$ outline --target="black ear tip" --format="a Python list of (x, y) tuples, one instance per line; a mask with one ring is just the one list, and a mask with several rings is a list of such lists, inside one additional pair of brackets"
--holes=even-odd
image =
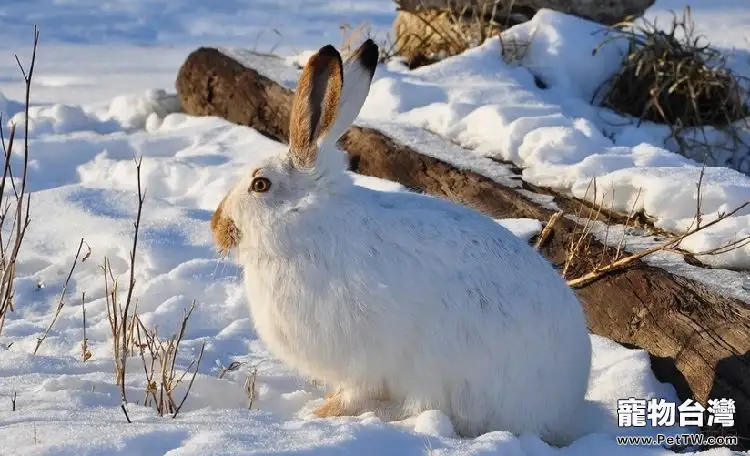
[(339, 53), (334, 46), (330, 45), (326, 45), (319, 49), (318, 53), (320, 56), (337, 58), (336, 57), (340, 58), (340, 54)]
[(368, 38), (360, 47), (359, 52), (359, 61), (370, 73), (374, 73), (378, 63), (379, 57), (379, 47), (373, 40)]

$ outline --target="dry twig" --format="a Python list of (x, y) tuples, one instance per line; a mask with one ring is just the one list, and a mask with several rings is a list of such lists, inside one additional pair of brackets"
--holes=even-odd
[(205, 341), (201, 347), (196, 365), (195, 371), (194, 371), (185, 393), (180, 403), (176, 408), (172, 417), (175, 418), (179, 412), (187, 398), (192, 388), (195, 379), (199, 369), (201, 360), (204, 352), (205, 346)]
[[(637, 261), (647, 256), (660, 251), (679, 251), (684, 254), (679, 248), (680, 243), (694, 234), (707, 229), (733, 216), (750, 205), (750, 201), (747, 201), (728, 212), (718, 214), (716, 218), (707, 223), (703, 223), (703, 215), (701, 210), (704, 169), (701, 169), (697, 185), (695, 218), (689, 227), (681, 234), (668, 236), (666, 240), (652, 247), (623, 257), (625, 234), (624, 230), (617, 246), (615, 257), (605, 263), (604, 257), (589, 271), (578, 277), (567, 280), (568, 285), (574, 288), (578, 288), (589, 284), (607, 275), (627, 268)], [(584, 223), (581, 233), (573, 237), (562, 275), (567, 278), (569, 267), (579, 255), (582, 245), (587, 238), (589, 242), (593, 238), (592, 230), (603, 205), (603, 199), (595, 213), (592, 208)], [(691, 255), (714, 255), (724, 253), (750, 244), (750, 236), (728, 242), (718, 247), (701, 252), (695, 252)], [(640, 190), (626, 221), (625, 229), (635, 214), (636, 203), (640, 197)], [(607, 223), (605, 239), (607, 239), (610, 227)], [(594, 182), (594, 195), (596, 195), (596, 186)], [(580, 220), (580, 211), (576, 218)]]
[(244, 363), (236, 361), (233, 361), (226, 367), (221, 366), (220, 371), (218, 377), (219, 379), (223, 379), (227, 372), (231, 372), (236, 370)]
[(538, 237), (538, 238), (534, 245), (535, 249), (539, 250), (549, 237), (552, 233), (553, 227), (562, 216), (565, 213), (562, 211), (558, 211), (552, 215)]
[[(81, 238), (74, 260), (63, 286), (53, 318), (49, 325), (41, 336), (37, 339), (37, 343), (34, 350), (35, 355), (46, 338), (56, 322), (65, 304), (65, 294), (66, 296), (68, 286), (76, 267), (78, 263), (81, 251), (85, 243), (85, 239)], [(91, 252), (90, 247), (87, 254), (80, 260), (83, 262), (90, 256)]]
[[(201, 362), (205, 345), (204, 343), (197, 360), (193, 360), (182, 374), (178, 375), (176, 363), (180, 345), (184, 338), (188, 322), (195, 307), (195, 301), (185, 313), (178, 332), (167, 340), (160, 340), (156, 329), (148, 331), (140, 318), (136, 315), (135, 345), (139, 350), (146, 378), (144, 405), (153, 406), (160, 416), (167, 414), (176, 417), (190, 392)], [(195, 368), (185, 394), (179, 404), (175, 401), (173, 394), (195, 364)]]
[[(29, 156), (28, 130), (29, 126), (29, 109), (32, 81), (36, 60), (36, 53), (39, 37), (38, 27), (34, 26), (34, 32), (32, 56), (27, 71), (21, 63), (19, 57), (15, 57), (25, 82), (24, 131), (23, 165), (20, 180), (20, 191), (16, 184), (12, 169), (12, 162), (13, 150), (16, 134), (16, 124), (11, 124), (9, 136), (6, 140), (3, 128), (4, 121), (0, 115), (0, 140), (4, 154), (3, 177), (0, 183), (0, 332), (1, 335), (7, 314), (14, 310), (14, 285), (16, 274), (16, 264), (18, 255), (30, 222), (30, 202), (31, 196), (27, 191), (27, 176)], [(10, 181), (11, 189), (5, 187)]]
[(121, 304), (118, 293), (118, 281), (114, 276), (109, 259), (105, 257), (103, 269), (105, 284), (105, 293), (107, 304), (108, 318), (113, 339), (113, 354), (115, 362), (115, 372), (116, 384), (120, 387), (121, 401), (121, 406), (129, 423), (130, 421), (127, 411), (127, 399), (125, 381), (127, 361), (133, 340), (136, 326), (137, 306), (132, 309), (133, 301), (133, 293), (136, 283), (135, 279), (136, 257), (140, 224), (145, 196), (145, 192), (142, 187), (141, 176), (142, 157), (135, 160), (138, 202), (136, 218), (134, 222), (134, 233), (132, 247), (130, 251), (129, 278), (125, 301)]

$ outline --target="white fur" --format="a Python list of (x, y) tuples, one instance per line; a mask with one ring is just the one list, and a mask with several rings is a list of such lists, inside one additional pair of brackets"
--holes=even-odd
[[(468, 437), (495, 430), (537, 434), (551, 443), (566, 443), (580, 434), (575, 419), (583, 407), (590, 371), (591, 345), (580, 304), (559, 274), (536, 251), (489, 218), (465, 207), (432, 197), (408, 193), (379, 192), (353, 185), (339, 160), (321, 159), (334, 153), (336, 136), (325, 141), (315, 170), (294, 170), (282, 156), (264, 163), (257, 175), (269, 177), (273, 185), (268, 193), (256, 194), (246, 191), (252, 178), (249, 172), (228, 195), (223, 213), (235, 222), (241, 234), (237, 257), (244, 268), (246, 290), (257, 332), (275, 355), (304, 375), (321, 380), (340, 391), (349, 415), (373, 410), (385, 420), (402, 419), (427, 410), (441, 410), (450, 417), (458, 433)], [(362, 104), (369, 88), (370, 76), (355, 65), (346, 64), (341, 119), (351, 123)], [(365, 90), (364, 96), (351, 95), (350, 90)], [(334, 134), (341, 135), (346, 130), (337, 124)], [(346, 83), (355, 76), (360, 84)]]

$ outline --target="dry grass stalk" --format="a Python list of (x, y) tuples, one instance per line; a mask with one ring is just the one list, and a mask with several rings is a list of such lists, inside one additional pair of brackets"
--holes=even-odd
[(372, 37), (372, 30), (370, 24), (366, 22), (364, 22), (355, 27), (348, 24), (340, 24), (339, 28), (342, 35), (341, 43), (339, 47), (342, 54), (350, 54), (358, 45), (358, 43)]
[(105, 288), (105, 296), (109, 321), (113, 344), (113, 356), (115, 363), (115, 377), (116, 385), (120, 387), (121, 399), (121, 407), (129, 423), (130, 421), (127, 411), (127, 399), (125, 388), (126, 369), (128, 354), (132, 343), (135, 324), (135, 312), (129, 317), (125, 314), (119, 294), (119, 282), (113, 273), (109, 259), (105, 257), (102, 269), (104, 274)]
[[(530, 48), (537, 29), (534, 28), (528, 41), (519, 40), (515, 38), (510, 38), (501, 34), (499, 35), (501, 50), (501, 56), (507, 64), (515, 64), (520, 62), (524, 59)], [(537, 85), (541, 85), (538, 81)]]
[[(602, 205), (596, 205), (593, 207), (589, 207), (581, 203), (575, 215), (575, 220), (585, 220), (583, 224), (578, 224), (575, 226), (567, 249), (565, 262), (563, 266), (562, 276), (567, 278), (572, 265), (582, 257), (589, 257), (588, 248), (592, 239), (591, 233), (595, 226), (595, 221), (598, 220), (601, 213)], [(586, 200), (590, 191), (593, 191), (593, 201), (597, 202), (597, 190), (596, 179), (592, 179), (587, 187), (582, 199)], [(584, 219), (582, 216), (585, 209), (589, 211), (588, 215)]]
[(378, 44), (379, 52), (379, 62), (382, 63), (388, 61), (396, 55), (396, 44), (389, 34), (382, 36), (377, 36), (373, 31), (369, 22), (364, 22), (354, 28), (348, 24), (341, 24), (339, 27), (342, 35), (340, 47), (339, 48), (343, 56), (349, 54), (353, 51), (363, 42), (368, 39), (371, 39)]
[[(729, 69), (724, 55), (695, 34), (690, 7), (686, 7), (680, 19), (675, 14), (668, 30), (659, 30), (656, 20), (636, 25), (632, 22), (620, 23), (612, 34), (600, 47), (614, 40), (626, 40), (629, 48), (620, 70), (596, 92), (595, 98), (604, 90), (601, 104), (618, 112), (638, 118), (638, 124), (645, 120), (668, 125), (672, 131), (668, 140), (674, 141), (683, 155), (699, 160), (714, 156), (719, 150), (733, 152), (740, 150), (746, 153), (750, 148), (740, 135), (740, 130), (748, 125), (750, 95), (747, 88), (750, 81)], [(709, 141), (701, 127), (713, 126), (731, 138), (723, 144)], [(695, 127), (702, 129), (696, 132)]]
[[(536, 25), (531, 32), (530, 37), (525, 41), (499, 34), (501, 50), (501, 55), (504, 61), (508, 64), (513, 64), (521, 62), (525, 57), (529, 50), (532, 42), (537, 32)], [(511, 0), (507, 8), (508, 10), (507, 15), (508, 21), (505, 27), (506, 29), (510, 24), (510, 20), (513, 15), (514, 0)], [(535, 78), (538, 86), (542, 88), (547, 87), (537, 78)], [(533, 14), (530, 14), (526, 20), (530, 20)]]
[(14, 391), (13, 395), (11, 397), (11, 411), (15, 412), (17, 409), (17, 401), (16, 403), (17, 396), (17, 392)]
[(138, 204), (136, 218), (134, 222), (134, 230), (133, 243), (130, 252), (129, 278), (126, 296), (124, 303), (120, 301), (118, 293), (119, 289), (118, 282), (113, 273), (109, 259), (105, 257), (103, 269), (105, 284), (105, 293), (107, 304), (108, 318), (113, 339), (113, 355), (115, 362), (115, 372), (116, 384), (120, 387), (121, 399), (121, 407), (129, 423), (131, 421), (127, 412), (127, 399), (125, 383), (127, 360), (132, 348), (134, 332), (136, 325), (136, 308), (131, 309), (133, 302), (133, 293), (136, 283), (135, 278), (136, 256), (140, 224), (145, 196), (141, 181), (141, 170), (142, 158), (137, 158), (136, 163), (136, 173)]
[[(141, 172), (142, 158), (136, 159), (136, 173), (138, 201), (136, 218), (134, 224), (134, 232), (132, 248), (130, 252), (130, 264), (129, 279), (125, 304), (122, 310), (122, 316), (121, 321), (124, 325), (127, 323), (134, 290), (136, 282), (135, 277), (136, 255), (138, 243), (138, 238), (144, 200), (145, 200), (145, 193), (142, 188), (141, 179)], [(121, 332), (122, 341), (121, 346), (122, 350), (121, 355), (122, 359), (123, 373), (127, 358), (128, 334), (132, 341), (132, 329), (135, 324), (131, 324), (129, 334), (125, 331)], [(121, 385), (123, 393), (123, 398), (125, 398), (124, 387), (124, 377)], [(134, 310), (133, 317), (136, 315)]]
[[(136, 340), (135, 345), (139, 350), (144, 369), (146, 380), (144, 404), (155, 409), (160, 416), (167, 414), (176, 417), (189, 394), (198, 371), (205, 347), (205, 342), (202, 346), (197, 360), (193, 360), (182, 374), (178, 374), (176, 363), (180, 345), (184, 338), (188, 322), (195, 307), (194, 301), (184, 316), (179, 331), (169, 339), (165, 340), (160, 339), (156, 329), (148, 330), (137, 315), (136, 318)], [(195, 369), (182, 399), (178, 404), (174, 397), (175, 390), (181, 384), (194, 364)]]
[[(248, 410), (252, 409), (257, 396), (257, 391), (256, 384), (257, 382), (258, 368), (262, 362), (252, 366), (247, 376), (243, 388), (244, 388), (248, 398)], [(232, 361), (227, 367), (221, 367), (218, 377), (220, 379), (225, 378), (226, 373), (238, 370), (244, 363), (236, 361)]]
[[(562, 274), (567, 280), (568, 285), (574, 288), (578, 288), (589, 284), (609, 274), (628, 268), (635, 262), (647, 256), (660, 251), (673, 251), (685, 254), (679, 247), (680, 243), (692, 235), (709, 228), (733, 216), (750, 205), (750, 201), (747, 201), (728, 212), (718, 214), (715, 219), (707, 223), (703, 223), (702, 205), (702, 193), (703, 179), (705, 170), (701, 169), (697, 184), (696, 203), (696, 210), (693, 222), (682, 234), (671, 234), (662, 242), (652, 247), (636, 253), (625, 255), (625, 230), (631, 225), (636, 213), (635, 208), (640, 197), (639, 191), (624, 225), (624, 229), (616, 248), (614, 256), (607, 258), (604, 251), (598, 260), (587, 272), (575, 278), (568, 279), (569, 268), (576, 260), (580, 261), (581, 257), (585, 257), (591, 261), (588, 248), (593, 238), (592, 231), (602, 211), (604, 204), (604, 199), (593, 208), (589, 208), (589, 213), (580, 227), (580, 231), (572, 236), (571, 241)], [(696, 256), (705, 255), (718, 255), (750, 244), (750, 235), (745, 237), (725, 243), (718, 247), (701, 252), (691, 253)], [(584, 198), (588, 195), (589, 189), (593, 188), (594, 200), (596, 202), (596, 184), (594, 179), (587, 189)], [(605, 224), (604, 245), (608, 245), (610, 224)], [(576, 220), (582, 220), (581, 213), (584, 207), (583, 203), (576, 215)], [(612, 198), (614, 207), (614, 193)]]
[[(244, 388), (248, 398), (248, 409), (252, 409), (257, 396), (257, 391), (256, 384), (257, 382), (258, 368), (263, 361), (253, 366), (247, 376), (243, 388)], [(238, 370), (244, 363), (236, 361), (232, 361), (227, 367), (221, 367), (218, 377), (220, 379), (224, 378), (227, 373)]]
[(643, 120), (686, 126), (725, 125), (748, 116), (748, 109), (745, 103), (747, 95), (742, 86), (740, 77), (727, 68), (724, 56), (708, 44), (702, 44), (702, 36), (696, 36), (690, 13), (690, 7), (686, 7), (680, 20), (675, 14), (669, 30), (657, 29), (656, 21), (637, 26), (632, 22), (621, 24), (618, 27), (628, 26), (629, 30), (619, 30), (603, 44), (620, 39), (628, 40), (629, 50), (622, 68), (609, 83), (603, 101), (605, 105)]
[[(499, 34), (504, 29), (530, 18), (518, 15), (512, 1), (504, 5), (498, 1), (488, 0), (472, 7), (467, 5), (438, 10), (420, 7), (419, 11), (411, 12), (400, 10), (395, 24), (396, 32), (396, 53), (405, 57), (411, 68), (433, 63), (448, 57), (460, 54), (469, 49), (480, 45), (490, 38)], [(503, 46), (503, 56), (517, 53), (522, 46), (518, 46), (514, 51), (510, 45), (507, 52)], [(496, 19), (505, 18), (502, 22)]]
[[(396, 34), (395, 40), (387, 33), (384, 38), (374, 35), (370, 23), (362, 23), (354, 28), (348, 24), (340, 24), (342, 36), (340, 48), (344, 54), (350, 52), (366, 39), (372, 39), (379, 44), (381, 64), (397, 56), (404, 57), (408, 66), (412, 69), (431, 64), (450, 56), (459, 54), (486, 41), (489, 37), (498, 36), (501, 30), (515, 23), (519, 23), (529, 19), (515, 12), (513, 0), (502, 12), (498, 10), (501, 2), (488, 0), (478, 8), (467, 9), (431, 10), (425, 9), (415, 13), (400, 11), (394, 23)], [(506, 62), (511, 63), (522, 59), (529, 47), (529, 43), (501, 37), (501, 53)], [(506, 17), (503, 24), (493, 19), (497, 17)]]
[(87, 328), (86, 312), (85, 305), (85, 292), (82, 293), (81, 303), (82, 311), (83, 337), (81, 345), (82, 351), (82, 359), (84, 363), (91, 358), (92, 354), (88, 347), (88, 340), (86, 332)]
[[(136, 345), (139, 351), (146, 377), (146, 381), (144, 403), (145, 406), (152, 406), (158, 402), (157, 394), (159, 390), (156, 382), (154, 379), (157, 371), (156, 366), (161, 364), (159, 357), (161, 345), (158, 339), (158, 335), (156, 329), (150, 331), (146, 329), (138, 316), (136, 316)], [(146, 358), (146, 352), (149, 356), (148, 362)]]
[[(279, 30), (275, 28), (270, 28), (271, 32), (277, 36), (278, 38), (276, 42), (266, 53), (272, 55), (283, 42), (283, 35)], [(267, 29), (261, 29), (256, 36), (255, 42), (252, 48), (255, 52), (259, 52), (258, 46), (259, 48), (260, 41), (266, 30)]]
[[(37, 339), (37, 343), (34, 350), (34, 354), (36, 354), (42, 344), (47, 337), (57, 320), (65, 304), (65, 296), (71, 279), (80, 258), (81, 263), (85, 262), (91, 255), (91, 248), (85, 242), (84, 238), (81, 238), (74, 260), (63, 286), (54, 315), (52, 320), (42, 335), (42, 336)], [(87, 253), (82, 257), (80, 257), (81, 251), (85, 243), (87, 247)]]
[(121, 400), (121, 408), (129, 424), (131, 421), (127, 409), (127, 397), (125, 391), (125, 373), (128, 348), (127, 342), (128, 338), (126, 335), (132, 333), (134, 323), (125, 317), (121, 305), (118, 292), (119, 288), (119, 283), (113, 273), (109, 259), (105, 258), (102, 268), (104, 276), (105, 286), (105, 296), (107, 307), (108, 319), (112, 336), (113, 344), (113, 358), (115, 362), (115, 376), (116, 384), (120, 386)]
[(205, 341), (201, 347), (198, 358), (197, 357), (196, 367), (186, 389), (186, 391), (180, 403), (177, 407), (172, 416), (172, 418), (176, 418), (177, 415), (181, 409), (187, 398), (191, 390), (199, 369), (205, 347)]
[(111, 264), (108, 258), (105, 258), (102, 268), (104, 276), (105, 288), (105, 296), (111, 333), (113, 336), (113, 354), (115, 362), (115, 377), (118, 385), (121, 377), (120, 371), (121, 367), (119, 354), (120, 352), (120, 331), (126, 330), (119, 322), (121, 314), (119, 307), (119, 303), (118, 294), (119, 284), (114, 276), (111, 268)]
[(245, 382), (245, 386), (244, 387), (247, 393), (248, 397), (248, 410), (252, 409), (255, 401), (257, 392), (256, 387), (257, 378), (258, 372), (258, 367), (256, 364), (252, 369)]
[[(6, 141), (4, 130), (4, 121), (0, 115), (0, 140), (2, 144), (4, 161), (2, 182), (0, 180), (0, 334), (1, 336), (7, 314), (14, 310), (14, 286), (16, 275), (16, 264), (18, 255), (30, 222), (30, 200), (31, 196), (27, 191), (27, 175), (29, 156), (28, 131), (29, 125), (29, 109), (32, 80), (34, 72), (39, 35), (38, 27), (34, 26), (34, 32), (32, 56), (27, 71), (15, 55), (16, 61), (24, 78), (25, 86), (23, 161), (19, 185), (16, 184), (12, 166), (12, 160), (16, 131), (16, 124), (11, 125), (9, 136)], [(6, 187), (9, 182), (11, 188)]]

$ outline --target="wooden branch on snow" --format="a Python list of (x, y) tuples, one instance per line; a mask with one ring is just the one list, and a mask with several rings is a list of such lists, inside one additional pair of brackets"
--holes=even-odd
[[(576, 290), (582, 302), (591, 331), (629, 346), (646, 349), (651, 355), (653, 369), (658, 379), (674, 385), (681, 399), (694, 398), (707, 405), (707, 399), (730, 398), (736, 401), (736, 428), (728, 430), (750, 439), (750, 307), (745, 303), (713, 293), (701, 284), (635, 260), (627, 269), (615, 271)], [(422, 155), (374, 129), (352, 127), (339, 142), (340, 146), (350, 154), (355, 170), (362, 174), (393, 180), (410, 188), (445, 197), (477, 209), (495, 218), (522, 217), (548, 220), (555, 212), (539, 206), (516, 191), (471, 171), (461, 170), (437, 159)], [(235, 123), (250, 126), (273, 139), (283, 142), (287, 140), (292, 92), (215, 49), (201, 47), (190, 55), (179, 71), (177, 87), (184, 111), (190, 115), (221, 116)], [(540, 251), (555, 264), (563, 264), (571, 237), (576, 235), (575, 222), (563, 217), (556, 222)], [(569, 214), (580, 203), (557, 194), (556, 203)], [(614, 254), (614, 250), (593, 241), (591, 255)], [(587, 272), (584, 265), (577, 265), (572, 272), (579, 276)], [(545, 194), (544, 190), (526, 186), (530, 190)]]

